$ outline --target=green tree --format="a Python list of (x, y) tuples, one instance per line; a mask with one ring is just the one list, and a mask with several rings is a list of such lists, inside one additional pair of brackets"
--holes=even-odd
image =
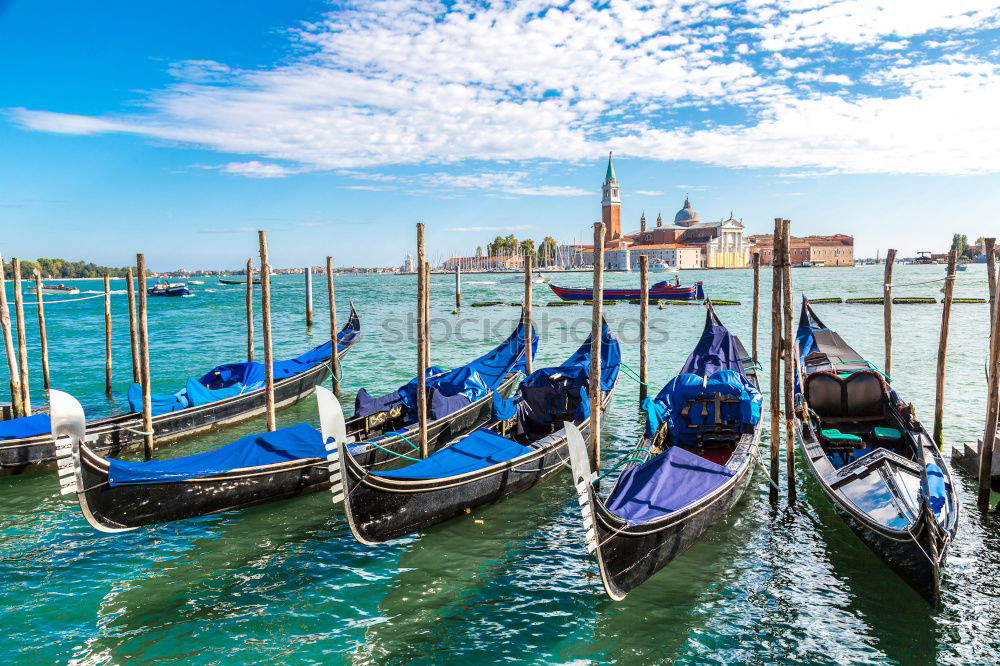
[(967, 236), (964, 234), (959, 234), (957, 233), (953, 235), (953, 241), (950, 249), (956, 250), (957, 256), (962, 256), (967, 250), (968, 245)]
[(555, 253), (557, 244), (554, 238), (550, 236), (546, 236), (541, 243), (538, 250), (539, 256), (539, 261), (540, 265), (552, 265), (555, 261)]
[(535, 256), (535, 241), (531, 239), (526, 239), (520, 243), (520, 247), (522, 252), (525, 256)]

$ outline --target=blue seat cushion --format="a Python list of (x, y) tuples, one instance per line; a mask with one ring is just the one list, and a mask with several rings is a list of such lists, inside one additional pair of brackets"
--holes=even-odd
[(874, 436), (879, 440), (895, 441), (901, 439), (902, 434), (897, 428), (883, 427), (874, 427), (873, 432)]
[(455, 444), (443, 449), (420, 461), (399, 469), (386, 471), (372, 471), (372, 475), (395, 479), (410, 480), (421, 480), (446, 478), (484, 469), (534, 451), (484, 428), (480, 428)]

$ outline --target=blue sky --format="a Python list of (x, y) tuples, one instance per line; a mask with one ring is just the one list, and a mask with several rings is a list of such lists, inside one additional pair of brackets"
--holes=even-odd
[(7, 256), (60, 256), (122, 266), (142, 249), (154, 268), (239, 266), (255, 252), (255, 228), (269, 228), (275, 266), (321, 263), (327, 253), (342, 265), (396, 265), (412, 247), (416, 220), (427, 222), (432, 260), (471, 250), (499, 234), (567, 241), (584, 237), (597, 217), (607, 150), (615, 150), (626, 228), (637, 227), (640, 212), (670, 219), (688, 193), (703, 219), (742, 218), (751, 233), (767, 232), (775, 216), (791, 218), (795, 234), (841, 232), (855, 235), (859, 256), (892, 246), (907, 254), (946, 247), (953, 232), (996, 236), (1000, 194), (1000, 8), (985, 0), (924, 1), (784, 0), (563, 3), (289, 2), (57, 3), (0, 1), (0, 250)]

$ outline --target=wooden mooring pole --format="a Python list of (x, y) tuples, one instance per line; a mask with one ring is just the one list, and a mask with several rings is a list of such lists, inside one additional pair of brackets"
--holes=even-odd
[(14, 298), (17, 329), (18, 359), (20, 374), (21, 399), (25, 415), (30, 415), (32, 411), (30, 395), (30, 382), (28, 362), (27, 341), (26, 335), (20, 259), (15, 257), (12, 261), (12, 271), (14, 275)]
[(36, 269), (34, 273), (37, 297), (37, 312), (39, 328), (40, 350), (41, 362), (43, 378), (43, 387), (47, 390), (51, 388), (46, 327), (43, 296), (43, 284), (40, 271)]
[(603, 266), (605, 227), (602, 221), (594, 224), (592, 318), (589, 390), (590, 394), (590, 419), (591, 469), (596, 472), (600, 470), (601, 448), (601, 416), (602, 394), (600, 382), (601, 376), (601, 354), (603, 311)]
[(106, 396), (110, 398), (112, 394), (113, 366), (112, 349), (112, 328), (110, 278), (107, 273), (103, 276), (104, 292), (105, 345), (105, 390)]
[(144, 440), (144, 460), (152, 460), (154, 448), (151, 399), (151, 375), (149, 349), (147, 293), (146, 280), (146, 270), (144, 254), (138, 253), (136, 259), (136, 268), (138, 303), (138, 330), (141, 376), (142, 400), (142, 412)]
[(8, 369), (12, 410), (14, 418), (26, 416), (23, 404), (21, 388), (19, 379), (20, 375), (17, 358), (13, 341), (12, 326), (6, 292), (6, 282), (4, 276), (4, 267), (2, 255), (0, 255), (0, 325), (3, 337)]
[(649, 293), (648, 256), (644, 254), (639, 256), (640, 274), (640, 318), (639, 377), (640, 381), (639, 392), (640, 406), (648, 394), (648, 339)]
[(760, 252), (754, 252), (751, 257), (751, 262), (753, 270), (753, 298), (752, 321), (752, 357), (754, 363), (759, 363), (759, 330), (760, 308)]
[(995, 307), (991, 323), (990, 366), (988, 374), (989, 379), (988, 383), (987, 416), (980, 453), (977, 503), (980, 510), (988, 511), (990, 507), (990, 498), (992, 478), (992, 462), (994, 446), (1000, 414), (1000, 307)]
[(252, 280), (253, 268), (252, 259), (248, 259), (245, 268), (247, 281), (246, 282), (245, 302), (246, 318), (247, 348), (247, 360), (251, 362), (254, 360), (255, 345), (253, 311), (253, 278)]
[(933, 438), (940, 450), (943, 446), (943, 415), (945, 396), (945, 384), (947, 351), (950, 317), (956, 273), (957, 257), (956, 249), (949, 251), (947, 274), (944, 292), (942, 319), (937, 360), (935, 416), (933, 430)]
[(425, 249), (425, 225), (418, 222), (416, 226), (417, 238), (417, 339), (418, 373), (418, 388), (417, 392), (420, 458), (426, 458), (429, 453), (429, 445), (427, 433), (426, 394), (426, 373), (429, 361), (426, 355), (427, 349), (425, 342), (425, 311), (426, 285), (424, 273), (426, 264), (424, 259)]
[(270, 267), (268, 253), (267, 234), (265, 230), (258, 230), (261, 283), (261, 302), (263, 341), (264, 345), (265, 391), (266, 421), (268, 432), (276, 429), (273, 359), (270, 299)]
[(532, 294), (533, 290), (532, 277), (532, 258), (529, 254), (524, 256), (524, 307), (525, 369), (526, 375), (530, 375), (533, 371), (532, 366), (533, 361), (532, 356)]
[(339, 394), (340, 385), (339, 378), (340, 367), (339, 360), (339, 353), (338, 331), (335, 294), (334, 276), (332, 256), (326, 256), (326, 270), (329, 310), (330, 324), (331, 352), (331, 375), (332, 389), (335, 394)]
[(136, 298), (133, 269), (129, 267), (126, 272), (128, 303), (131, 356), (132, 376), (133, 383), (141, 383), (141, 363), (139, 353), (139, 349), (137, 327)]
[(794, 388), (793, 375), (797, 362), (794, 351), (792, 292), (792, 276), (790, 252), (790, 220), (784, 219), (783, 223), (782, 248), (782, 279), (783, 293), (782, 298), (783, 320), (784, 386), (785, 436), (787, 500), (789, 505), (796, 503), (795, 452), (794, 405)]
[(986, 260), (990, 308), (990, 320), (992, 323), (996, 302), (997, 280), (996, 251), (996, 237), (984, 238), (984, 248), (986, 253), (987, 261)]
[(889, 249), (887, 252), (885, 265), (884, 278), (883, 298), (884, 304), (883, 314), (884, 318), (884, 340), (885, 350), (884, 371), (887, 376), (891, 378), (892, 374), (892, 276), (896, 253), (896, 249)]
[(782, 329), (781, 314), (782, 288), (781, 263), (784, 256), (781, 246), (783, 238), (783, 223), (781, 218), (776, 218), (774, 225), (772, 254), (771, 343), (769, 396), (770, 414), (770, 482), (769, 497), (771, 502), (778, 502), (779, 462), (779, 451), (781, 439), (780, 419), (781, 415), (780, 388), (781, 333)]
[(313, 301), (312, 278), (312, 267), (305, 267), (305, 318), (307, 327), (311, 327), (313, 324)]
[(456, 309), (461, 309), (461, 269), (460, 265), (456, 264), (455, 271), (455, 305)]

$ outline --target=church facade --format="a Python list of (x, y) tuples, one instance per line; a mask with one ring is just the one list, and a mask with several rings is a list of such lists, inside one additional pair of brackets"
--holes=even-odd
[[(609, 154), (606, 177), (602, 185), (602, 220), (605, 226), (605, 267), (612, 270), (628, 270), (637, 265), (639, 256), (646, 255), (653, 261), (666, 263), (668, 268), (740, 268), (748, 266), (750, 247), (744, 234), (744, 223), (731, 215), (726, 219), (714, 222), (702, 222), (687, 196), (681, 209), (676, 213), (672, 224), (665, 224), (661, 214), (657, 217), (655, 226), (648, 228), (644, 211), (640, 218), (639, 231), (623, 234), (621, 230), (621, 196), (612, 158)], [(586, 260), (588, 251), (592, 262), (592, 247), (583, 248)]]

